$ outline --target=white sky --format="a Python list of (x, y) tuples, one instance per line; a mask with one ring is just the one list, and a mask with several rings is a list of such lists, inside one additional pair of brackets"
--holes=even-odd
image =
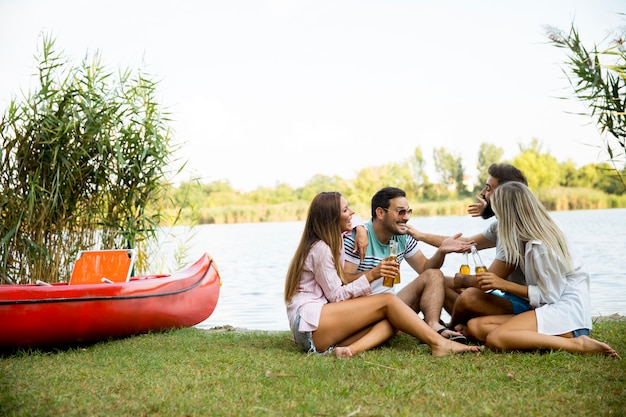
[(490, 142), (506, 149), (506, 159), (518, 154), (518, 145), (537, 137), (560, 162), (571, 159), (578, 165), (605, 161), (598, 133), (587, 117), (567, 113), (584, 109), (578, 101), (557, 99), (572, 92), (561, 70), (566, 52), (549, 44), (542, 27), (547, 24), (568, 31), (573, 21), (587, 47), (604, 41), (613, 30), (626, 24), (624, 2), (615, 0), (536, 0), (518, 1), (417, 0), (219, 1), (110, 0), (105, 2), (73, 0), (0, 0), (0, 108), (3, 112), (11, 98), (28, 89), (35, 66), (34, 58), (44, 33), (56, 38), (56, 46), (77, 64), (87, 55), (99, 51), (108, 68), (141, 68), (160, 81), (159, 89), (162, 105), (172, 112), (175, 140), (186, 143), (179, 157), (189, 162), (181, 180), (198, 175), (206, 182), (227, 178), (236, 189), (248, 190), (281, 182), (300, 187), (315, 174), (336, 175), (351, 179), (364, 167), (406, 160), (417, 145), (422, 148), (429, 170), (434, 170), (432, 148), (440, 146), (464, 156), (467, 170), (473, 172), (480, 142)]

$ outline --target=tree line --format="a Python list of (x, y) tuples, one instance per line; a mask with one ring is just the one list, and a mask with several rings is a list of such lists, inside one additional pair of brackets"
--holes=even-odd
[[(626, 189), (619, 176), (626, 174), (626, 166), (617, 172), (610, 163), (587, 164), (579, 168), (571, 161), (560, 162), (548, 152), (544, 151), (542, 142), (533, 138), (528, 144), (519, 144), (519, 153), (510, 160), (503, 160), (504, 148), (485, 142), (481, 144), (476, 157), (475, 176), (468, 175), (460, 154), (441, 147), (433, 150), (432, 158), (437, 178), (430, 178), (426, 169), (427, 162), (420, 147), (416, 147), (411, 156), (401, 161), (363, 168), (352, 178), (319, 174), (312, 177), (302, 187), (294, 187), (285, 183), (278, 183), (273, 187), (261, 187), (248, 192), (236, 190), (227, 179), (204, 183), (198, 180), (190, 180), (168, 188), (168, 197), (162, 201), (170, 201), (172, 211), (177, 207), (181, 209), (187, 223), (195, 216), (195, 221), (202, 223), (230, 223), (235, 222), (301, 220), (305, 215), (308, 204), (316, 194), (322, 191), (335, 190), (341, 192), (363, 216), (369, 216), (369, 202), (373, 194), (379, 189), (386, 186), (396, 186), (406, 191), (412, 204), (430, 205), (432, 209), (426, 210), (421, 214), (461, 214), (467, 203), (484, 185), (488, 176), (488, 167), (493, 163), (511, 163), (527, 175), (530, 188), (537, 192), (549, 209), (605, 208), (626, 206)], [(565, 204), (554, 199), (557, 194), (569, 199), (571, 203)], [(283, 212), (281, 217), (272, 211)]]

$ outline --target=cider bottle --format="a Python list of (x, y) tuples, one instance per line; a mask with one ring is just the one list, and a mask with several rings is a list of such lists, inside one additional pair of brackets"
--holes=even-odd
[[(390, 241), (389, 245), (390, 251), (390, 258), (396, 261), (397, 261), (398, 249), (398, 242), (396, 241)], [(399, 284), (401, 281), (400, 275), (400, 271), (398, 268), (398, 272), (394, 278), (394, 284)], [(398, 267), (399, 269), (399, 264)]]
[(475, 246), (471, 247), (472, 256), (474, 261), (475, 267), (475, 273), (477, 274), (483, 272), (487, 272), (488, 270), (484, 263), (483, 262)]
[(383, 286), (387, 287), (392, 288), (394, 284), (394, 277), (389, 277), (385, 276), (384, 278), (383, 276)]
[(460, 271), (458, 271), (462, 274), (467, 275), (471, 274), (468, 257), (468, 252), (465, 252), (463, 255), (463, 262), (461, 266), (460, 267)]

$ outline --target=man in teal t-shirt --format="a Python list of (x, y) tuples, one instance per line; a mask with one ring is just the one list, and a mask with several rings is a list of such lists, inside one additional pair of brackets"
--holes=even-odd
[[(374, 275), (371, 284), (373, 293), (394, 292), (393, 288), (382, 286), (383, 276), (395, 276), (399, 269), (399, 265), (404, 259), (419, 275), (396, 294), (408, 305), (417, 312), (422, 312), (426, 323), (443, 336), (461, 342), (467, 342), (464, 336), (454, 330), (448, 329), (441, 323), (440, 318), (445, 294), (444, 277), (440, 269), (447, 253), (468, 251), (470, 244), (457, 240), (459, 234), (446, 239), (431, 258), (427, 258), (420, 249), (418, 240), (409, 234), (410, 230), (406, 226), (412, 212), (404, 191), (398, 188), (387, 187), (378, 191), (372, 198), (371, 211), (372, 219), (365, 223), (369, 241), (363, 261), (355, 250), (355, 231), (344, 238), (345, 256), (344, 270), (348, 279), (353, 280), (364, 274)], [(398, 251), (397, 262), (389, 259), (389, 244), (392, 240), (398, 242)]]

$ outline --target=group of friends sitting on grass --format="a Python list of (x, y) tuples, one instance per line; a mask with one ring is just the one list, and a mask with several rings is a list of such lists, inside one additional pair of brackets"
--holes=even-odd
[[(468, 213), (475, 217), (496, 218), (483, 233), (468, 237), (458, 233), (452, 236), (442, 236), (422, 232), (409, 224), (412, 212), (405, 191), (394, 187), (386, 187), (378, 191), (371, 199), (371, 219), (364, 222), (349, 206), (345, 198), (339, 192), (322, 192), (315, 196), (309, 208), (302, 236), (287, 273), (284, 295), (290, 327), (295, 344), (308, 353), (332, 353), (338, 358), (346, 358), (383, 344), (399, 332), (405, 333), (428, 345), (433, 356), (467, 352), (479, 352), (486, 347), (498, 351), (562, 350), (574, 353), (600, 354), (621, 359), (617, 352), (607, 344), (589, 337), (592, 327), (589, 287), (590, 278), (561, 230), (541, 203), (528, 187), (526, 177), (514, 165), (494, 164), (489, 167), (489, 176), (475, 203), (469, 206)], [(440, 269), (448, 253), (461, 253), (496, 247), (495, 259), (485, 272), (459, 273), (447, 278)], [(400, 276), (400, 264), (405, 260), (418, 275), (396, 292), (388, 282)], [(431, 257), (426, 257), (420, 248), (421, 243), (438, 248)], [(451, 315), (448, 324), (440, 319), (443, 308)], [(390, 256), (391, 245), (397, 247), (397, 254)]]

